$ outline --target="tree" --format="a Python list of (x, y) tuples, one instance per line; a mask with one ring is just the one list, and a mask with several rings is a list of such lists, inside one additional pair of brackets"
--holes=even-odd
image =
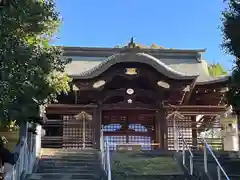
[(70, 90), (69, 85), (70, 78), (64, 73), (64, 67), (70, 60), (62, 58), (62, 49), (59, 47), (50, 46), (49, 43), (54, 34), (58, 29), (60, 22), (59, 14), (55, 9), (55, 5), (54, 0), (41, 0), (37, 1), (31, 0), (13, 0), (11, 5), (0, 9), (0, 85), (0, 118), (1, 122), (7, 122), (10, 120), (16, 120), (18, 124), (29, 120), (30, 117), (36, 116), (39, 112), (39, 106), (51, 102), (59, 94), (63, 92), (66, 93)]
[(217, 64), (212, 64), (208, 65), (208, 70), (210, 75), (214, 77), (218, 77), (223, 75), (227, 75), (227, 73), (219, 63), (215, 63)]
[(234, 64), (231, 75), (229, 79), (229, 90), (226, 95), (226, 97), (228, 104), (232, 105), (234, 111), (238, 113), (240, 112), (240, 60), (239, 62), (240, 56), (240, 1), (238, 0), (227, 0), (225, 1), (228, 5), (228, 7), (223, 11), (222, 16), (223, 16), (222, 20), (223, 26), (222, 25), (223, 41), (222, 45), (226, 53), (227, 53), (237, 58), (235, 62), (234, 60)]

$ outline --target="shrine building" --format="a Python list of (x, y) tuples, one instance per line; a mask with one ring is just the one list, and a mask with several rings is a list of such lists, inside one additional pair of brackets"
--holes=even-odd
[[(215, 117), (227, 110), (224, 101), (224, 93), (226, 90), (228, 76), (213, 77), (209, 75), (208, 68), (208, 64), (202, 59), (202, 55), (205, 51), (204, 49), (194, 50), (170, 49), (162, 48), (157, 49), (149, 48), (140, 48), (131, 41), (127, 46), (120, 48), (69, 47), (64, 47), (64, 58), (72, 58), (72, 62), (66, 66), (66, 73), (72, 78), (71, 87), (71, 92), (58, 96), (58, 102), (47, 105), (46, 114), (48, 119), (44, 128), (47, 134), (43, 137), (42, 144), (43, 147), (84, 148), (95, 148), (99, 149), (101, 140), (107, 137), (112, 149), (116, 149), (119, 144), (140, 144), (142, 149), (157, 149), (174, 150), (174, 127), (177, 127), (181, 132), (189, 145), (193, 147), (198, 147), (200, 134), (207, 129), (212, 128), (219, 128), (219, 122)], [(180, 113), (184, 118), (177, 119), (167, 118), (174, 111)], [(223, 142), (220, 137), (219, 141), (215, 140), (215, 144), (221, 148)]]

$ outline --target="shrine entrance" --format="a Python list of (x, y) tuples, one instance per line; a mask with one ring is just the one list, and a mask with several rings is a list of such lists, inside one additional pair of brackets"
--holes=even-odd
[(82, 112), (74, 116), (63, 116), (63, 148), (76, 148), (81, 149), (92, 148), (93, 135), (92, 120), (92, 116), (83, 111)]
[(120, 148), (125, 148), (122, 146), (126, 146), (126, 144), (132, 148), (138, 148), (141, 150), (150, 150), (154, 149), (154, 143), (156, 143), (155, 122), (155, 118), (156, 112), (151, 110), (112, 110), (108, 111), (102, 111), (102, 123), (104, 134), (103, 132), (104, 138), (108, 137), (109, 146), (111, 150), (117, 150)]

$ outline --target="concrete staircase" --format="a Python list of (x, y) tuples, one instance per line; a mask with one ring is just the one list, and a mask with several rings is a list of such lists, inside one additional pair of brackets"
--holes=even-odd
[[(200, 180), (216, 180), (217, 178), (217, 165), (215, 161), (212, 156), (208, 153), (208, 173), (204, 173), (204, 156), (203, 152), (199, 151), (192, 151), (194, 156), (193, 160), (194, 168), (194, 176), (190, 178), (193, 179), (197, 177)], [(230, 179), (233, 180), (239, 180), (240, 178), (240, 173), (239, 169), (240, 165), (240, 159), (237, 154), (235, 154), (227, 152), (215, 152), (215, 154), (218, 160)], [(189, 170), (189, 156), (186, 156), (186, 164)], [(178, 153), (179, 159), (183, 158), (182, 157), (180, 153)], [(225, 178), (222, 173), (222, 179), (224, 180), (227, 178)], [(180, 163), (183, 161), (179, 161)]]
[(69, 149), (43, 149), (41, 157), (36, 168), (35, 172), (27, 177), (28, 180), (89, 180), (100, 180), (102, 176), (101, 163), (98, 156), (98, 151), (91, 149), (87, 150)]
[[(240, 159), (238, 155), (238, 153), (226, 153), (224, 154), (220, 154), (218, 158), (219, 161), (223, 168), (224, 169), (231, 180), (239, 180), (240, 178), (240, 172), (239, 168), (240, 166)], [(221, 179), (225, 179), (224, 177)]]

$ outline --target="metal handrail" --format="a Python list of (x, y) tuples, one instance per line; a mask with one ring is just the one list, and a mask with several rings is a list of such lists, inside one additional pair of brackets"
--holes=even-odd
[(208, 172), (207, 155), (207, 150), (208, 150), (214, 159), (217, 165), (217, 168), (218, 180), (221, 180), (221, 172), (222, 172), (226, 179), (226, 180), (230, 180), (230, 179), (221, 165), (217, 158), (212, 150), (212, 149), (209, 144), (208, 144), (204, 138), (202, 138), (202, 140), (204, 144), (204, 169), (206, 174)]
[(193, 154), (190, 148), (185, 140), (185, 139), (182, 134), (179, 130), (180, 129), (176, 128), (178, 132), (178, 133), (182, 139), (184, 144), (189, 152), (190, 156), (194, 157), (193, 156)]
[(176, 137), (176, 142), (177, 146), (176, 148), (178, 152), (179, 150), (179, 140), (178, 136), (179, 134), (181, 138), (183, 143), (182, 151), (183, 163), (184, 167), (186, 165), (185, 158), (186, 154), (185, 156), (185, 146), (186, 148), (189, 153), (189, 158), (190, 156), (189, 162), (190, 160), (189, 164), (190, 162), (190, 175), (193, 175), (193, 157), (194, 157), (192, 152), (184, 138), (184, 137), (180, 131), (176, 126), (175, 129), (176, 130), (178, 135)]
[(111, 166), (110, 155), (109, 146), (108, 137), (106, 137), (106, 141), (104, 141), (103, 130), (101, 130), (101, 148), (100, 146), (101, 152), (101, 157), (103, 169), (107, 176), (107, 179), (110, 180), (111, 180)]

